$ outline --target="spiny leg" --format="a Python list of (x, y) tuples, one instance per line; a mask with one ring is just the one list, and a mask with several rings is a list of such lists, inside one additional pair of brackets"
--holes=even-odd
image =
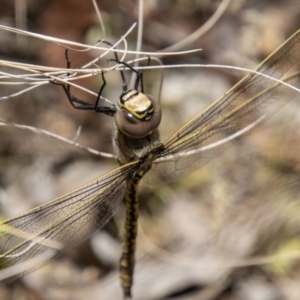
[[(141, 92), (144, 93), (144, 88), (143, 75), (143, 71), (140, 71), (140, 80)], [(144, 66), (149, 66), (150, 64), (151, 59), (149, 55), (147, 55), (148, 59), (146, 65)], [(136, 89), (138, 87), (137, 78), (135, 84), (136, 85), (137, 85)]]
[[(124, 73), (121, 69), (120, 72), (120, 73), (122, 81), (122, 87), (123, 93), (126, 93), (127, 91), (127, 84), (125, 78)], [(111, 43), (104, 40), (100, 40), (99, 42), (109, 45), (113, 49), (115, 49), (115, 46), (114, 48), (112, 43), (111, 45)], [(118, 64), (119, 62), (120, 61), (118, 56), (116, 52), (114, 52), (115, 58), (115, 59), (110, 60), (112, 61), (116, 61)]]
[[(140, 83), (140, 82), (144, 82), (142, 80), (142, 72), (139, 72), (133, 68), (133, 67), (126, 63), (115, 59), (111, 59), (111, 61), (115, 61), (119, 64), (123, 65), (127, 67), (133, 72), (136, 74), (136, 79), (134, 87), (135, 90), (137, 90)], [(123, 84), (123, 94), (127, 92), (127, 84), (125, 84), (125, 90), (124, 87), (124, 82)], [(143, 93), (144, 88), (141, 85), (141, 92)]]
[[(69, 84), (65, 85), (66, 84), (56, 82), (54, 81), (50, 81), (51, 83), (62, 86), (62, 87), (65, 92), (70, 103), (75, 109), (88, 110), (93, 110), (96, 112), (98, 112), (106, 114), (110, 116), (114, 116), (117, 110), (115, 106), (109, 107), (103, 106), (99, 106), (99, 102), (101, 98), (101, 95), (105, 86), (106, 86), (106, 81), (104, 76), (104, 72), (101, 73), (103, 83), (102, 84), (99, 90), (95, 104), (92, 104), (88, 102), (78, 98), (71, 93)], [(68, 50), (67, 48), (65, 52), (65, 56), (67, 63), (67, 68), (70, 69), (71, 62), (68, 55)], [(69, 76), (70, 74), (71, 73), (66, 74)]]
[[(141, 92), (144, 93), (143, 75), (143, 73), (142, 71), (138, 71), (133, 68), (133, 67), (128, 64), (117, 59), (112, 59), (110, 60), (115, 61), (119, 64), (121, 64), (127, 67), (133, 72), (136, 74), (136, 78), (134, 86), (135, 91), (136, 90), (138, 90), (138, 87), (140, 84), (141, 88)], [(148, 60), (146, 65), (147, 67), (150, 63), (150, 56), (148, 56)], [(127, 84), (125, 91), (124, 88), (123, 89), (123, 93), (126, 93), (127, 91)], [(123, 79), (124, 75), (123, 75), (122, 80), (124, 80), (126, 79)], [(124, 87), (124, 83), (123, 81), (123, 86)]]
[[(133, 67), (126, 63), (120, 60), (116, 52), (114, 52), (115, 58), (116, 59), (112, 59), (109, 61), (114, 61), (127, 67), (133, 72), (136, 74), (136, 78), (135, 82), (134, 89), (137, 90), (140, 83), (141, 88), (141, 92), (144, 93), (143, 74), (143, 73), (141, 70), (140, 72), (134, 69)], [(124, 73), (121, 69), (120, 71), (122, 82), (122, 86), (123, 94), (124, 94), (128, 91), (128, 87), (125, 78)], [(104, 43), (110, 46), (114, 49), (113, 44), (104, 40), (100, 40), (99, 42)], [(151, 59), (149, 55), (148, 58), (146, 66), (147, 66), (151, 63), (150, 62)]]

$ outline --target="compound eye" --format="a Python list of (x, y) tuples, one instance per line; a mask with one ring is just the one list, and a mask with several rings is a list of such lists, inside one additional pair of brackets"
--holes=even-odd
[[(143, 103), (145, 98), (151, 103), (145, 111), (144, 106), (138, 107), (134, 110), (134, 114), (130, 111), (121, 107), (125, 105), (120, 105), (121, 109), (119, 109), (116, 115), (115, 119), (117, 128), (124, 134), (131, 137), (136, 138), (142, 138), (148, 135), (153, 131), (158, 128), (161, 120), (161, 111), (159, 101), (153, 98), (152, 96), (139, 93), (142, 97)], [(135, 107), (135, 105), (130, 104), (131, 107)]]

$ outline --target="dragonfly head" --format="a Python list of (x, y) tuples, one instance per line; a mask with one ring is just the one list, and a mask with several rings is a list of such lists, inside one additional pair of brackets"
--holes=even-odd
[(130, 90), (121, 95), (118, 100), (119, 109), (116, 115), (116, 124), (119, 130), (124, 134), (131, 137), (136, 138), (141, 138), (146, 136), (150, 134), (153, 130), (157, 129), (160, 123), (161, 119), (161, 112), (160, 105), (159, 101), (152, 96), (144, 94), (135, 90)]

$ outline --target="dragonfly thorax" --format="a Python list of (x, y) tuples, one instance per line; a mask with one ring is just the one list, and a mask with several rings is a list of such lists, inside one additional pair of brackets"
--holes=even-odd
[(133, 138), (141, 138), (145, 137), (150, 134), (153, 130), (157, 129), (160, 123), (161, 119), (161, 111), (159, 101), (152, 96), (144, 94), (135, 90), (130, 90), (123, 94), (119, 97), (118, 102), (119, 109), (116, 115), (116, 125), (119, 130), (124, 134)]

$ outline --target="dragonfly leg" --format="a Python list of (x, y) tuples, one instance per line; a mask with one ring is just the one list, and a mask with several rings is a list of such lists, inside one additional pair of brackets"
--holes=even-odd
[[(71, 93), (70, 85), (61, 83), (51, 80), (50, 82), (54, 84), (62, 86), (63, 89), (70, 103), (75, 109), (88, 110), (93, 110), (96, 112), (98, 112), (106, 114), (110, 116), (114, 116), (116, 114), (117, 110), (115, 106), (109, 107), (103, 106), (99, 106), (99, 102), (101, 98), (101, 95), (105, 86), (106, 86), (106, 82), (103, 71), (101, 74), (103, 83), (102, 84), (100, 88), (98, 93), (97, 98), (94, 104), (88, 102), (84, 100), (78, 98)], [(68, 69), (70, 68), (71, 62), (68, 55), (68, 49), (66, 49), (65, 54)], [(67, 75), (70, 76), (69, 72)]]
[[(125, 78), (124, 73), (121, 69), (120, 72), (120, 73), (122, 81), (122, 87), (123, 93), (126, 93), (128, 89), (127, 86), (127, 84)], [(112, 43), (111, 45), (111, 43), (104, 40), (100, 40), (99, 42), (104, 43), (112, 47), (112, 49), (115, 49), (115, 46), (114, 48)], [(113, 61), (117, 61), (115, 62), (120, 63), (119, 56), (118, 58), (117, 52), (114, 52), (115, 59), (111, 60)]]
[[(126, 63), (117, 59), (111, 59), (111, 61), (114, 61), (118, 63), (119, 64), (123, 65), (128, 68), (133, 72), (136, 74), (136, 80), (134, 86), (134, 90), (138, 90), (138, 86), (141, 85), (141, 92), (144, 93), (143, 80), (143, 75), (142, 71), (138, 71), (133, 68), (133, 67)], [(127, 93), (128, 91), (127, 86), (124, 75), (122, 76), (123, 86), (123, 94)], [(149, 59), (147, 60), (150, 60), (150, 56)]]
[[(138, 88), (139, 84), (141, 88), (141, 92), (144, 93), (143, 74), (143, 73), (144, 72), (135, 70), (133, 67), (122, 61), (120, 61), (119, 56), (118, 58), (117, 52), (114, 52), (115, 59), (111, 59), (110, 61), (114, 61), (118, 63), (119, 64), (123, 65), (130, 69), (130, 70), (136, 74), (136, 78), (134, 86), (135, 91), (136, 90), (138, 90)], [(123, 92), (121, 93), (125, 94), (127, 91), (128, 93), (128, 87), (125, 78), (124, 73), (121, 69), (120, 72), (120, 73), (122, 81), (122, 88)], [(104, 40), (100, 40), (99, 42), (104, 43), (110, 46), (114, 49), (113, 44), (110, 43)], [(151, 63), (150, 62), (151, 59), (149, 55), (148, 58), (146, 66), (147, 66)]]

